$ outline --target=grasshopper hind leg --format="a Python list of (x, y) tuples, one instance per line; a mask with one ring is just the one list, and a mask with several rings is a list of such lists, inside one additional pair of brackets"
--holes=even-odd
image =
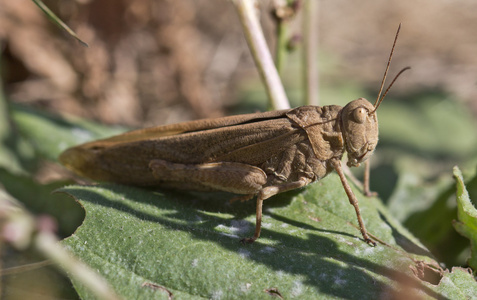
[(175, 163), (158, 159), (150, 160), (149, 166), (154, 177), (158, 180), (159, 184), (166, 187), (171, 186), (176, 186), (184, 189), (204, 191), (224, 191), (239, 194), (254, 195), (258, 193), (267, 182), (267, 175), (260, 168), (250, 165), (240, 163), (226, 162), (219, 162), (196, 164), (187, 164)]
[(311, 182), (311, 178), (302, 177), (296, 181), (277, 184), (267, 186), (267, 176), (263, 170), (254, 166), (240, 163), (226, 162), (220, 162), (197, 164), (184, 164), (174, 163), (163, 160), (155, 159), (150, 162), (149, 166), (155, 178), (164, 183), (175, 184), (179, 183), (183, 188), (194, 187), (200, 187), (204, 190), (217, 190), (235, 193), (245, 195), (239, 200), (249, 199), (257, 194), (256, 211), (256, 225), (253, 237), (242, 239), (242, 243), (253, 243), (260, 235), (261, 229), (262, 211), (263, 201), (276, 194), (302, 187)]

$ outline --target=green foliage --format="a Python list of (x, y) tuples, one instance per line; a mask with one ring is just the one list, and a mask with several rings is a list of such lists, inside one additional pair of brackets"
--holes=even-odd
[(10, 194), (17, 199), (21, 199), (22, 203), (33, 213), (38, 215), (47, 214), (54, 217), (58, 224), (58, 232), (61, 237), (66, 237), (72, 234), (81, 223), (84, 217), (84, 211), (73, 201), (63, 194), (52, 194), (52, 192), (68, 183), (64, 181), (42, 184), (35, 182), (32, 178), (22, 175), (16, 175), (0, 168), (0, 181), (4, 186), (5, 190)]
[(25, 173), (24, 169), (22, 165), (22, 161), (33, 159), (33, 150), (23, 138), (17, 136), (13, 130), (14, 125), (11, 119), (10, 110), (7, 102), (3, 94), (2, 86), (0, 82), (0, 167), (5, 168), (11, 172), (16, 174)]
[(441, 94), (422, 95), (418, 94), (406, 102), (387, 99), (385, 105), (379, 108), (378, 116), (380, 121), (380, 141), (384, 147), (391, 146), (405, 152), (409, 152), (430, 158), (434, 157), (442, 159), (450, 157), (460, 159), (476, 155), (477, 143), (477, 135), (473, 134), (476, 123), (470, 112), (454, 101)]
[(56, 161), (60, 153), (69, 147), (92, 140), (106, 137), (124, 132), (126, 128), (104, 126), (91, 122), (71, 117), (61, 117), (45, 112), (30, 109), (24, 106), (16, 105), (12, 112), (12, 118), (17, 126), (18, 133), (26, 140), (28, 140), (35, 150), (38, 158), (45, 158), (52, 161)]
[[(98, 138), (117, 133), (125, 129), (111, 128), (72, 118), (63, 118), (17, 105), (8, 106), (1, 98), (0, 105), (6, 118), (0, 118), (0, 189), (4, 190), (20, 201), (28, 210), (36, 215), (48, 214), (56, 220), (58, 227), (58, 233), (62, 238), (71, 235), (81, 223), (84, 217), (84, 210), (68, 196), (61, 194), (53, 194), (54, 190), (66, 185), (64, 181), (41, 184), (32, 177), (40, 163), (46, 159), (55, 161), (58, 154), (63, 150), (68, 147), (90, 139)], [(24, 297), (25, 285), (30, 295), (48, 294), (53, 298), (75, 298), (75, 294), (64, 275), (52, 266), (47, 266), (39, 269), (32, 267), (30, 271), (28, 267), (44, 260), (32, 248), (22, 253), (7, 247), (3, 249), (3, 268), (7, 269), (25, 265), (26, 270), (12, 273), (3, 277), (4, 288), (1, 296), (18, 297)]]
[(477, 209), (473, 206), (468, 193), (465, 186), (463, 177), (461, 172), (456, 166), (454, 169), (454, 175), (456, 180), (457, 190), (457, 212), (458, 220), (455, 220), (453, 223), (454, 228), (462, 235), (470, 240), (471, 248), (471, 256), (468, 261), (468, 265), (475, 271), (477, 271)]

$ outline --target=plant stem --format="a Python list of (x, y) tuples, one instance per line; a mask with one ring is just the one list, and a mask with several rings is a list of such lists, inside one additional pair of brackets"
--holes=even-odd
[(39, 231), (33, 241), (34, 246), (44, 255), (53, 261), (65, 271), (73, 278), (75, 278), (91, 291), (98, 299), (110, 300), (121, 299), (111, 288), (105, 279), (84, 264), (79, 261), (70, 254), (65, 248), (60, 245), (58, 240), (53, 233), (49, 232)]
[(289, 26), (288, 22), (287, 22), (282, 19), (278, 19), (277, 24), (277, 41), (275, 55), (276, 53), (275, 60), (275, 64), (278, 72), (281, 77), (283, 70), (287, 58), (287, 54), (288, 50), (287, 49), (288, 37), (289, 29), (288, 31)]
[(290, 108), (290, 105), (271, 54), (265, 40), (262, 29), (258, 20), (256, 13), (254, 0), (234, 0), (234, 3), (238, 12), (239, 16), (245, 35), (248, 44), (257, 67), (267, 92), (270, 102), (270, 106), (273, 110)]
[(98, 299), (112, 300), (115, 299), (121, 299), (111, 288), (105, 279), (93, 270), (72, 256), (69, 251), (62, 246), (53, 231), (53, 226), (49, 225), (55, 223), (48, 217), (43, 217), (43, 223), (39, 218), (35, 218), (23, 208), (19, 201), (14, 198), (0, 187), (0, 234), (1, 232), (0, 247), (3, 242), (8, 242), (19, 251), (26, 249), (30, 244), (48, 259), (55, 263), (58, 267), (64, 271), (72, 278), (76, 279), (87, 288)]
[(80, 39), (78, 35), (71, 29), (59, 18), (40, 0), (32, 0), (45, 14), (55, 25), (61, 28), (66, 31), (69, 35), (76, 39), (81, 45), (85, 47), (89, 47), (87, 43)]
[(303, 57), (303, 65), (305, 98), (305, 103), (309, 105), (319, 105), (319, 77), (317, 56), (318, 50), (318, 1), (314, 0), (306, 0), (304, 9), (303, 20), (304, 48), (303, 49), (304, 52)]

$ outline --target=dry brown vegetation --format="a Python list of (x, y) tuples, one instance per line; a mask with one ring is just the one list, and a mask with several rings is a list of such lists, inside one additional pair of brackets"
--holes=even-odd
[[(194, 118), (219, 116), (226, 113), (226, 108), (238, 101), (239, 89), (244, 78), (258, 77), (251, 59), (232, 2), (222, 0), (201, 0), (161, 1), (149, 0), (45, 1), (48, 6), (89, 44), (89, 48), (84, 48), (53, 25), (30, 0), (3, 1), (0, 13), (0, 38), (3, 44), (2, 77), (7, 94), (11, 100), (45, 107), (56, 112), (65, 112), (110, 123), (118, 123), (136, 126), (166, 123)], [(477, 35), (473, 32), (477, 25), (475, 1), (358, 1), (343, 0), (339, 1), (320, 1), (319, 26), (319, 41), (322, 57), (335, 59), (333, 70), (322, 70), (321, 84), (339, 81), (353, 80), (375, 89), (383, 71), (389, 46), (398, 23), (403, 21), (403, 28), (395, 58), (394, 68), (410, 65), (413, 69), (396, 88), (407, 92), (425, 89), (439, 89), (454, 95), (477, 112), (475, 76), (477, 72)], [(271, 9), (272, 1), (262, 1), (262, 20), (272, 48), (274, 42)]]

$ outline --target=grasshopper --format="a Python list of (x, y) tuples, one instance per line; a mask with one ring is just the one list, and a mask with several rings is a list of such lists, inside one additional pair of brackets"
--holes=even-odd
[(343, 172), (341, 161), (344, 151), (348, 153), (348, 166), (358, 166), (372, 154), (378, 142), (378, 123), (376, 111), (393, 83), (406, 68), (399, 72), (385, 92), (381, 95), (399, 32), (399, 25), (375, 105), (362, 98), (352, 101), (344, 107), (334, 105), (322, 106), (304, 106), (292, 109), (200, 120), (136, 130), (109, 138), (91, 142), (68, 149), (59, 156), (60, 162), (69, 169), (82, 176), (98, 181), (107, 181), (138, 186), (152, 186), (203, 191), (224, 191), (244, 195), (239, 198), (243, 201), (256, 197), (256, 227), (253, 237), (241, 240), (250, 244), (260, 237), (263, 201), (279, 193), (303, 187), (324, 177), (334, 170), (337, 172), (350, 202), (354, 206), (363, 240), (371, 245), (376, 245), (369, 236), (361, 216), (357, 199), (351, 189)]

